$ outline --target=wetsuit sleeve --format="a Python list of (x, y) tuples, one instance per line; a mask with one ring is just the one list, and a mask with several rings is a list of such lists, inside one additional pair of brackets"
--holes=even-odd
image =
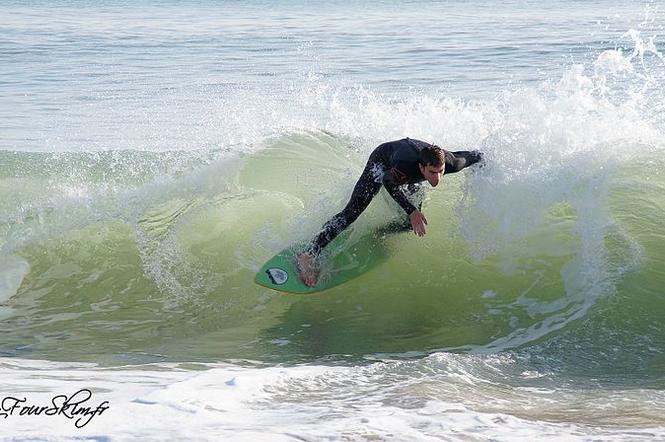
[(385, 173), (383, 177), (383, 184), (388, 192), (397, 203), (403, 208), (405, 212), (409, 215), (416, 209), (409, 201), (406, 196), (402, 188), (400, 183), (397, 182), (394, 172), (392, 170)]
[(446, 164), (445, 169), (445, 173), (455, 173), (482, 160), (483, 154), (479, 151), (458, 151), (454, 152), (446, 152), (445, 159)]

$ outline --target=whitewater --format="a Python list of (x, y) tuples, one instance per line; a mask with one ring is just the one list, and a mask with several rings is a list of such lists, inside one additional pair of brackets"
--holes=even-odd
[[(114, 2), (2, 2), (0, 15), (0, 439), (9, 440), (665, 440), (665, 224), (665, 50), (663, 5), (647, 1), (464, 2), (460, 1), (358, 2), (250, 1)], [(368, 237), (385, 257), (362, 276), (323, 293), (307, 296), (284, 295), (253, 284), (254, 275), (264, 262), (285, 247), (308, 240), (345, 204), (370, 152), (380, 143), (409, 136), (453, 150), (482, 150), (485, 164), (444, 178), (438, 188), (425, 191), (426, 236), (376, 233), (403, 215), (383, 190), (350, 230), (341, 247), (362, 247)]]

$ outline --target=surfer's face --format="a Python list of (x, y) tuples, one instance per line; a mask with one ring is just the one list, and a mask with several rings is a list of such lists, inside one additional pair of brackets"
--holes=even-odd
[(443, 164), (439, 166), (428, 165), (424, 166), (421, 164), (418, 165), (422, 174), (432, 187), (436, 187), (438, 185), (441, 178), (444, 173), (444, 169), (445, 169)]

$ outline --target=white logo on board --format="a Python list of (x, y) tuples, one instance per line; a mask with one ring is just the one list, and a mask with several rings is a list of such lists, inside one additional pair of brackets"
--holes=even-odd
[(285, 283), (288, 279), (288, 273), (280, 268), (273, 267), (266, 270), (269, 277), (274, 284), (281, 285)]

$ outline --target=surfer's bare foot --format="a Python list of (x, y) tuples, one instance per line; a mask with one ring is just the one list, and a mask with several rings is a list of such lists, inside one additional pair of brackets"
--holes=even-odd
[(300, 253), (296, 259), (297, 266), (300, 273), (300, 277), (304, 284), (309, 287), (313, 287), (316, 285), (318, 276), (318, 269), (317, 269), (314, 257), (307, 253)]

